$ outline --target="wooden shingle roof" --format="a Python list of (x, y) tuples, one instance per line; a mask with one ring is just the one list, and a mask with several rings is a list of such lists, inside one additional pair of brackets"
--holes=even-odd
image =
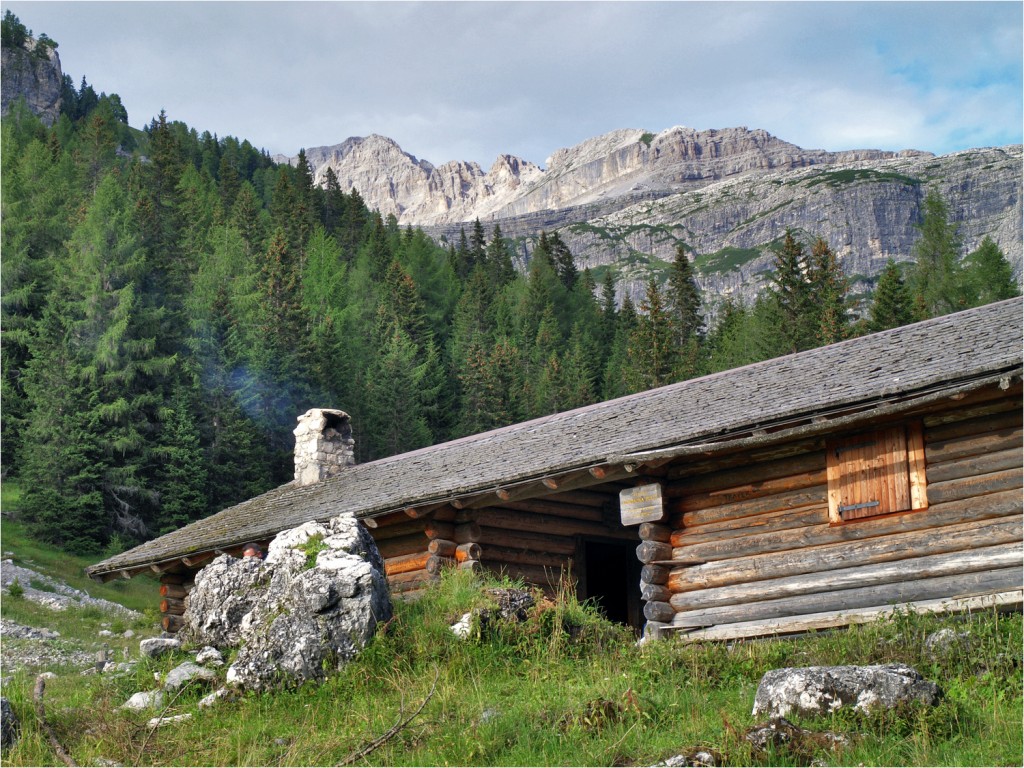
[(185, 556), (263, 539), (310, 520), (326, 520), (345, 511), (363, 517), (478, 493), (562, 473), (604, 465), (615, 457), (719, 439), (869, 404), (928, 392), (935, 388), (1002, 374), (1019, 375), (1022, 363), (1022, 304), (1019, 298), (683, 382), (351, 467), (334, 478), (302, 488), (290, 483), (87, 568), (92, 577), (105, 578)]

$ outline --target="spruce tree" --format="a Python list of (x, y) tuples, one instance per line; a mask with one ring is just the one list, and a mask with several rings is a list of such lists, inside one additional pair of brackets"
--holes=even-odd
[(903, 279), (900, 268), (893, 259), (889, 259), (878, 280), (873, 296), (868, 327), (872, 333), (909, 324), (914, 321), (913, 299)]
[(782, 245), (773, 252), (774, 269), (770, 279), (769, 294), (777, 307), (782, 325), (778, 328), (782, 335), (785, 352), (796, 352), (811, 348), (814, 344), (817, 324), (806, 275), (808, 267), (804, 246), (794, 236), (791, 230), (786, 230)]
[(921, 319), (943, 315), (965, 308), (968, 302), (962, 272), (958, 261), (961, 245), (956, 225), (950, 222), (947, 203), (936, 189), (932, 189), (923, 201), (921, 220), (918, 226), (921, 236), (911, 251), (915, 261), (910, 277), (910, 284)]
[(986, 236), (977, 249), (969, 254), (964, 261), (964, 282), (968, 292), (970, 306), (978, 306), (1014, 297), (1021, 294), (1020, 288), (1013, 275), (1013, 270), (1002, 251), (990, 237)]
[(810, 291), (808, 309), (816, 319), (815, 340), (819, 346), (837, 342), (848, 337), (849, 325), (847, 309), (847, 294), (849, 287), (849, 282), (834, 252), (822, 238), (818, 238), (812, 246), (808, 269), (807, 280)]
[(637, 392), (665, 385), (674, 381), (677, 364), (678, 349), (673, 340), (673, 330), (664, 305), (664, 299), (656, 282), (653, 278), (648, 281), (636, 328), (629, 337), (624, 377), (630, 392)]

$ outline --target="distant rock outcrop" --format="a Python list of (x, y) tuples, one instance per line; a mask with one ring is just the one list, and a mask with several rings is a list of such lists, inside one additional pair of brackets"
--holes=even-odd
[(498, 222), (505, 236), (517, 239), (521, 267), (541, 230), (558, 231), (582, 267), (616, 266), (621, 288), (637, 297), (647, 277), (673, 258), (677, 244), (684, 244), (695, 263), (701, 286), (707, 296), (733, 295), (749, 297), (756, 292), (770, 263), (770, 248), (789, 227), (809, 239), (821, 236), (831, 244), (857, 291), (864, 291), (890, 258), (907, 261), (917, 238), (921, 201), (934, 186), (948, 201), (952, 220), (959, 225), (965, 251), (973, 250), (987, 234), (999, 245), (1020, 277), (1022, 257), (1022, 155), (1020, 146), (971, 150), (938, 157), (926, 152), (865, 150), (840, 151), (806, 150), (763, 131), (744, 128), (699, 131), (679, 126), (656, 133), (633, 129), (615, 131), (554, 152), (543, 168), (511, 155), (501, 155), (486, 174), (476, 163), (450, 162), (438, 167), (405, 153), (393, 140), (378, 136), (352, 138), (340, 145), (310, 149), (306, 154), (318, 182), (332, 168), (344, 190), (357, 189), (370, 208), (396, 217), (400, 225), (420, 226), (433, 237), (454, 242), (467, 221)]
[(17, 98), (24, 98), (29, 110), (36, 115), (48, 126), (52, 125), (60, 115), (62, 85), (63, 79), (59, 57), (53, 48), (47, 47), (43, 48), (44, 56), (37, 53), (35, 40), (29, 38), (25, 48), (3, 47), (0, 51), (0, 65), (3, 75), (0, 85), (0, 114), (6, 117)]

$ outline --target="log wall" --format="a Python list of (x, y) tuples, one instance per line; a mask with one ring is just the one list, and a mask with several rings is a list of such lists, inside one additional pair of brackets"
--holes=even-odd
[(1022, 453), (1021, 390), (966, 408), (951, 407), (923, 416), (928, 508), (830, 525), (824, 441), (803, 441), (795, 452), (785, 446), (746, 465), (731, 460), (723, 470), (712, 462), (672, 467), (665, 489), (667, 521), (641, 531), (645, 612), (654, 629), (681, 632), (692, 638), (740, 637), (848, 624), (855, 615), (876, 615), (895, 604), (933, 605), (952, 599), (973, 600), (995, 595), (994, 602), (1018, 602), (1022, 585)]

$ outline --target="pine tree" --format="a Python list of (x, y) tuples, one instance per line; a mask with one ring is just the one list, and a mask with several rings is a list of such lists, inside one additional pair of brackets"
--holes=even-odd
[(808, 307), (812, 314), (816, 317), (815, 340), (818, 345), (832, 344), (848, 337), (849, 328), (847, 305), (847, 295), (849, 283), (834, 252), (823, 239), (819, 238), (812, 245), (807, 277), (810, 292)]
[(632, 390), (626, 377), (627, 368), (629, 359), (628, 355), (629, 343), (638, 323), (638, 317), (631, 299), (627, 293), (617, 314), (614, 337), (604, 370), (601, 392), (602, 399), (609, 400), (630, 393)]
[(496, 286), (502, 286), (512, 281), (516, 274), (509, 245), (503, 236), (499, 225), (495, 224), (490, 242), (487, 247), (486, 258), (487, 267), (490, 278)]
[(578, 273), (573, 256), (568, 247), (562, 240), (556, 231), (549, 236), (546, 248), (548, 256), (560, 280), (567, 291), (572, 291), (578, 277)]
[(426, 374), (426, 366), (416, 361), (417, 349), (401, 328), (395, 328), (386, 340), (367, 378), (367, 396), (364, 429), (371, 458), (388, 456), (429, 445), (432, 439), (424, 410), (422, 385)]
[(957, 226), (949, 221), (948, 206), (940, 194), (933, 188), (923, 201), (921, 222), (918, 226), (922, 236), (914, 245), (912, 254), (916, 263), (910, 274), (910, 284), (921, 319), (943, 315), (966, 307), (967, 299), (963, 276), (958, 261), (961, 245), (957, 232)]
[(673, 341), (673, 332), (669, 317), (665, 310), (663, 296), (654, 278), (648, 281), (644, 300), (641, 304), (641, 310), (636, 327), (629, 339), (627, 350), (627, 361), (624, 377), (630, 392), (637, 392), (665, 385), (672, 382), (676, 371), (678, 350)]
[(964, 280), (969, 296), (970, 306), (978, 306), (1018, 296), (1022, 293), (1014, 277), (1012, 268), (999, 247), (990, 237), (986, 236), (977, 249), (969, 254), (964, 261)]
[(894, 260), (889, 259), (879, 278), (873, 296), (868, 327), (872, 333), (902, 326), (914, 321), (913, 299), (902, 277), (901, 270)]
[(700, 291), (696, 284), (692, 267), (686, 253), (686, 247), (681, 243), (676, 246), (675, 258), (668, 278), (666, 290), (666, 305), (672, 324), (676, 342), (681, 347), (691, 339), (699, 336), (703, 322), (700, 311), (701, 303)]
[(778, 308), (782, 324), (779, 329), (782, 335), (785, 352), (796, 352), (811, 348), (814, 343), (816, 325), (807, 278), (807, 261), (804, 247), (787, 229), (782, 245), (773, 254), (774, 270), (770, 280), (769, 294)]

